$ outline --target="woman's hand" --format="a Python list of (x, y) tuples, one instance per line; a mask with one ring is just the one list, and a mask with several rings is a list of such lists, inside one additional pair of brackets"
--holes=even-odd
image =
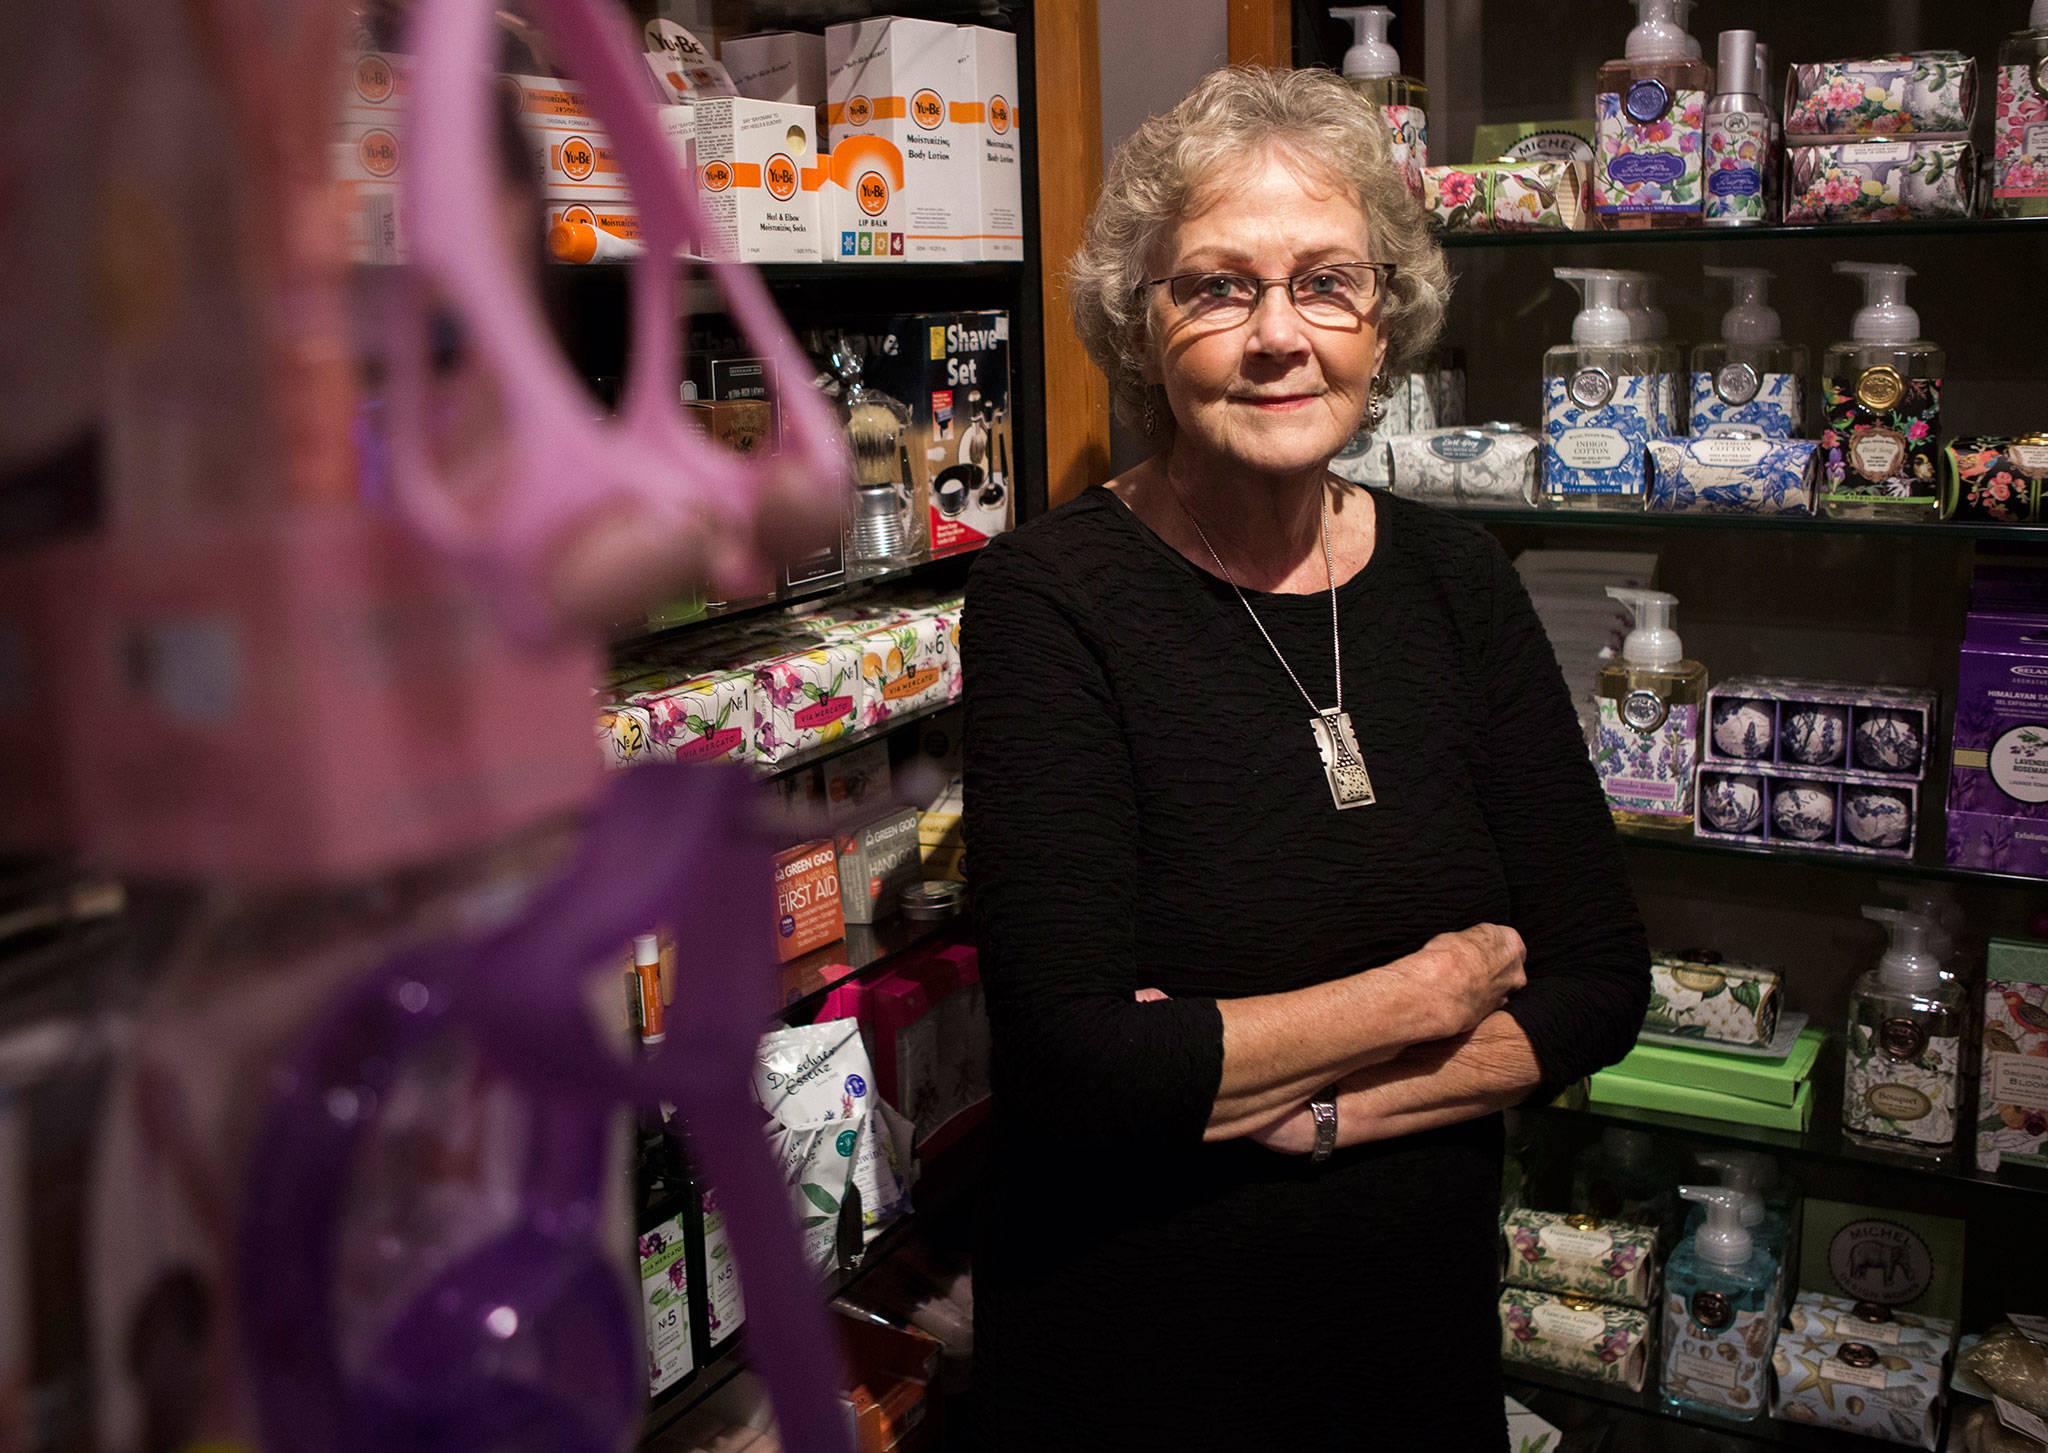
[(1436, 935), (1402, 971), (1413, 976), (1433, 1016), (1428, 1040), (1448, 1039), (1472, 1031), (1526, 983), (1523, 942), (1514, 928), (1483, 922), (1460, 932)]

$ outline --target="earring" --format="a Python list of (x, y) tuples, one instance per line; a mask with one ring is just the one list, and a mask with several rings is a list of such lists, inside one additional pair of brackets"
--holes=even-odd
[(1154, 436), (1158, 431), (1158, 418), (1156, 405), (1148, 401), (1145, 407), (1141, 422), (1141, 431), (1148, 437)]
[(1370, 405), (1366, 426), (1368, 432), (1376, 430), (1385, 414), (1387, 400), (1393, 391), (1392, 383), (1382, 374), (1376, 374), (1372, 380), (1370, 388)]

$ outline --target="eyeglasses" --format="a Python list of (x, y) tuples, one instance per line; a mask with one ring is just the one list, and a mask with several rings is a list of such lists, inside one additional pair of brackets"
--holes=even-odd
[(1235, 326), (1247, 320), (1256, 310), (1267, 288), (1284, 284), (1291, 303), (1306, 322), (1335, 327), (1363, 316), (1376, 302), (1397, 269), (1393, 263), (1346, 262), (1320, 265), (1283, 278), (1260, 278), (1229, 272), (1188, 273), (1144, 281), (1141, 287), (1166, 286), (1174, 306), (1188, 321), (1217, 326)]

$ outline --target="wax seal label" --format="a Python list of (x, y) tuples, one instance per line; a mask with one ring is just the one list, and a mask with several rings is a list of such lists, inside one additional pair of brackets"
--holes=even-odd
[(1719, 1331), (1730, 1325), (1735, 1317), (1734, 1309), (1726, 1296), (1712, 1290), (1702, 1290), (1695, 1293), (1690, 1304), (1690, 1312), (1693, 1322), (1706, 1331)]
[(1850, 1366), (1864, 1368), (1876, 1366), (1881, 1360), (1881, 1355), (1873, 1347), (1857, 1342), (1849, 1342), (1841, 1345), (1837, 1353), (1838, 1359)]
[(1590, 409), (1599, 408), (1607, 403), (1614, 391), (1614, 381), (1606, 371), (1597, 367), (1586, 367), (1572, 374), (1569, 385), (1570, 396), (1579, 407)]
[(1892, 1319), (1892, 1312), (1890, 1308), (1882, 1304), (1866, 1301), (1859, 1301), (1852, 1308), (1852, 1315), (1860, 1321), (1872, 1323), (1889, 1323)]
[(1895, 430), (1884, 428), (1870, 428), (1857, 431), (1849, 446), (1849, 460), (1856, 473), (1864, 479), (1874, 483), (1882, 483), (1895, 477), (1905, 462), (1909, 448), (1906, 438)]
[(1923, 1025), (1908, 1017), (1895, 1017), (1884, 1021), (1880, 1027), (1879, 1039), (1885, 1053), (1894, 1060), (1916, 1060), (1926, 1047), (1927, 1031)]
[(1651, 123), (1663, 117), (1670, 109), (1671, 97), (1667, 88), (1659, 81), (1652, 78), (1643, 78), (1632, 83), (1625, 94), (1624, 109), (1630, 119), (1640, 124)]
[(1716, 395), (1725, 403), (1732, 405), (1743, 405), (1754, 399), (1760, 387), (1761, 379), (1756, 370), (1747, 363), (1738, 362), (1726, 365), (1715, 374), (1714, 387)]
[(1652, 691), (1640, 690), (1630, 693), (1624, 700), (1621, 707), (1622, 720), (1635, 730), (1646, 733), (1653, 731), (1663, 724), (1669, 713), (1669, 703)]
[(2044, 97), (2048, 97), (2048, 56), (2036, 62), (2032, 70), (2032, 82), (2037, 93)]
[(1894, 408), (1906, 394), (1905, 382), (1897, 371), (1887, 366), (1878, 366), (1866, 370), (1859, 376), (1856, 386), (1856, 397), (1859, 403), (1872, 410), (1882, 412)]

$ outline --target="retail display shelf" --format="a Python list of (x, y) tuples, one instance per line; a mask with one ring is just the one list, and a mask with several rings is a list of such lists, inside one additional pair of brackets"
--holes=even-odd
[(1763, 532), (1898, 537), (1927, 542), (2001, 540), (2032, 545), (2048, 545), (2048, 524), (2025, 525), (1950, 521), (1898, 521), (1649, 512), (1555, 510), (1458, 506), (1448, 511), (1462, 518), (1489, 525), (1604, 530), (1653, 530)]
[(757, 765), (757, 775), (764, 781), (785, 776), (875, 741), (882, 740), (909, 726), (929, 719), (957, 706), (957, 700), (939, 702), (898, 715), (872, 728), (850, 733), (788, 757), (776, 763)]
[(939, 568), (971, 557), (981, 547), (975, 547), (899, 566), (854, 566), (843, 580), (798, 589), (789, 594), (710, 604), (702, 613), (666, 624), (645, 623), (631, 628), (621, 627), (612, 644), (613, 653), (623, 655), (658, 642), (668, 643), (715, 623), (735, 621), (795, 605), (816, 604), (866, 587), (921, 578), (929, 574), (944, 573)]
[[(1731, 1447), (1774, 1447), (1812, 1450), (1816, 1453), (1840, 1453), (1898, 1447), (1852, 1433), (1809, 1427), (1764, 1417), (1747, 1422), (1731, 1422), (1664, 1408), (1657, 1390), (1655, 1369), (1641, 1392), (1511, 1361), (1505, 1366), (1507, 1394), (1567, 1432), (1565, 1447), (1605, 1447), (1637, 1453), (1721, 1453)], [(1574, 1442), (1576, 1432), (1592, 1435)], [(1607, 1441), (1593, 1441), (1604, 1433)]]
[(2048, 239), (2048, 218), (1938, 218), (1892, 222), (1813, 225), (1778, 224), (1748, 227), (1688, 227), (1623, 231), (1550, 229), (1514, 232), (1438, 232), (1438, 240), (1446, 249), (1482, 249), (1508, 247), (1616, 247), (1628, 249), (1643, 245), (1726, 244), (1741, 246), (1771, 241), (1827, 241), (1856, 243), (1871, 239), (1974, 236)]
[(1864, 1148), (1845, 1138), (1841, 1126), (1841, 1045), (1837, 1037), (1823, 1049), (1813, 1079), (1814, 1107), (1810, 1127), (1802, 1132), (1616, 1105), (1584, 1103), (1582, 1091), (1574, 1090), (1555, 1104), (1533, 1108), (1534, 1115), (1653, 1131), (1699, 1143), (1756, 1150), (1809, 1163), (1847, 1164), (1956, 1190), (1985, 1191), (2037, 1202), (2048, 1212), (2048, 1172), (2032, 1172), (2009, 1166), (1996, 1173), (1978, 1171), (1973, 1161), (1974, 1120), (1964, 1117), (1956, 1147), (1939, 1157), (1923, 1157)]
[[(1662, 834), (1622, 829), (1619, 834), (1626, 845), (1656, 852), (1705, 856), (1918, 880), (1970, 883), (2048, 894), (2048, 880), (1981, 869), (1950, 866), (1941, 862), (1867, 854), (1756, 847), (1680, 834)], [(1923, 845), (1923, 850), (1941, 851), (1939, 842)]]
[[(1021, 274), (1024, 264), (1015, 260), (957, 262), (830, 262), (764, 263), (751, 265), (772, 286), (781, 283), (841, 282), (860, 284), (889, 279), (932, 282), (949, 279), (1010, 278)], [(551, 263), (555, 276), (623, 279), (633, 265), (631, 261), (587, 263)], [(693, 274), (710, 277), (717, 265), (694, 259), (678, 259), (678, 263), (690, 263)]]
[[(961, 932), (965, 919), (959, 916), (934, 922), (914, 922), (898, 915), (874, 925), (847, 924), (844, 938), (783, 965), (782, 984), (819, 984), (787, 999), (775, 1012), (777, 1020), (787, 1023), (810, 1022), (834, 988), (842, 983), (855, 981), (915, 950), (951, 940)], [(827, 981), (819, 982), (823, 972), (833, 969), (842, 970)]]

